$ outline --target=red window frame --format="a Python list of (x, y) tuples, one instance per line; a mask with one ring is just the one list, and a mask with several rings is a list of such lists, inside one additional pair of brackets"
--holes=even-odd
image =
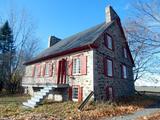
[(83, 99), (83, 87), (82, 87), (79, 85), (72, 85), (72, 86), (69, 90), (69, 96), (70, 100), (73, 100), (73, 89), (76, 88), (78, 89), (78, 93), (76, 94), (78, 94), (77, 99), (78, 102), (81, 102)]
[[(108, 49), (112, 51), (114, 51), (114, 42), (113, 38), (110, 34), (106, 33), (104, 35), (104, 44), (106, 47)], [(109, 43), (108, 36), (111, 37), (112, 46), (112, 50), (110, 47), (109, 49), (109, 45), (108, 47)]]
[[(114, 71), (113, 60), (109, 58), (104, 58), (104, 72), (105, 76), (110, 77), (112, 78), (114, 75)], [(110, 75), (112, 76), (108, 75), (108, 60), (112, 62), (112, 75)]]
[[(114, 100), (115, 99), (115, 95), (114, 91), (113, 86), (106, 86), (106, 99), (109, 100)], [(112, 88), (112, 97), (114, 98), (110, 99), (109, 92), (109, 88)]]

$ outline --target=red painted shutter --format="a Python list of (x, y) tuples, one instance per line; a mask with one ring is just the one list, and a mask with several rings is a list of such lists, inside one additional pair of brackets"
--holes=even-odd
[(41, 67), (39, 63), (36, 67), (38, 67), (35, 69), (38, 69), (38, 73), (37, 76), (40, 77), (41, 75)]
[(57, 84), (61, 83), (60, 82), (60, 77), (61, 69), (61, 65), (62, 61), (57, 61), (58, 63), (58, 67), (57, 80)]
[(53, 73), (53, 64), (51, 63), (49, 63), (49, 77), (51, 77)]
[(34, 77), (35, 73), (35, 64), (32, 69), (32, 77)]
[(64, 84), (66, 84), (66, 60), (64, 60)]
[(103, 63), (104, 69), (103, 67), (104, 71), (104, 75), (108, 76), (107, 75), (107, 61), (105, 57), (103, 59)]
[(69, 100), (72, 100), (72, 87), (70, 87), (69, 86), (68, 91)]
[(42, 71), (41, 72), (42, 76), (45, 76), (45, 72), (46, 64), (43, 64)]
[(78, 90), (78, 102), (81, 102), (83, 99), (83, 87), (80, 87), (79, 85)]
[(73, 60), (70, 60), (66, 63), (68, 63), (67, 67), (68, 65), (68, 75), (72, 76), (70, 75), (72, 75), (73, 64)]
[(82, 56), (80, 57), (81, 69), (81, 73), (80, 71), (81, 75), (86, 75), (87, 73), (87, 56)]

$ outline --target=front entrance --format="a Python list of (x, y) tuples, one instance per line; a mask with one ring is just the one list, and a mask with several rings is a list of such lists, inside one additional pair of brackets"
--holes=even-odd
[(57, 84), (66, 84), (66, 65), (67, 63), (65, 59), (63, 59), (59, 61), (58, 64), (58, 71), (57, 80)]

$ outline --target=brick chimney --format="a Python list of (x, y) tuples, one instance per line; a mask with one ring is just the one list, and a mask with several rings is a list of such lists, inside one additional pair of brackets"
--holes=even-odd
[(50, 47), (54, 45), (60, 41), (61, 39), (54, 36), (49, 36), (48, 41), (48, 47)]
[(108, 23), (117, 18), (119, 18), (119, 17), (112, 7), (111, 6), (107, 6), (105, 9), (106, 19), (106, 23)]

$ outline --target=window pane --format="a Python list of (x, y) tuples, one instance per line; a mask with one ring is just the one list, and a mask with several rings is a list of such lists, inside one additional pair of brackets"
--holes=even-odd
[(45, 75), (48, 75), (49, 73), (49, 63), (47, 63), (46, 66), (45, 71)]
[(76, 73), (76, 59), (74, 59), (73, 62), (73, 73)]
[(124, 57), (127, 58), (127, 52), (126, 48), (122, 49), (124, 50)]
[(73, 88), (73, 96), (72, 94), (73, 98), (74, 99), (78, 99), (78, 88)]
[(110, 49), (112, 49), (112, 38), (109, 36), (107, 36), (108, 44), (107, 48), (108, 47)]
[(109, 76), (113, 76), (112, 69), (112, 61), (111, 60), (107, 60), (107, 75)]
[(123, 78), (127, 78), (127, 69), (125, 65), (123, 65)]
[(73, 73), (75, 74), (80, 73), (80, 68), (81, 68), (80, 64), (80, 60), (81, 59), (77, 58), (73, 60)]

